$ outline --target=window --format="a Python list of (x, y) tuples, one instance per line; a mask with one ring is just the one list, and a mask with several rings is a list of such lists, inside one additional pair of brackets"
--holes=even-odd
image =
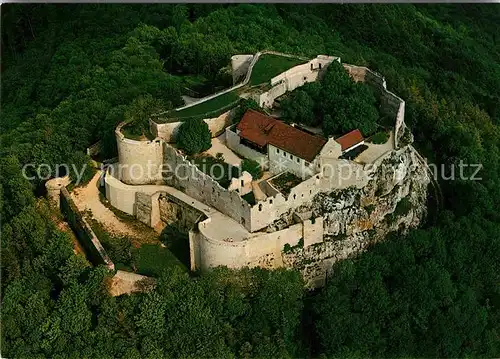
[(322, 67), (322, 64), (320, 62), (319, 64), (319, 68), (321, 71)]
[[(312, 72), (313, 69), (313, 63), (310, 64), (311, 70)], [(305, 79), (305, 78), (304, 77), (304, 79)]]
[(276, 153), (279, 154), (280, 153), (279, 149), (276, 149)]
[(244, 185), (244, 180), (241, 180), (241, 187), (245, 186)]
[(262, 204), (259, 204), (258, 210), (261, 211), (262, 211)]
[(290, 155), (290, 159), (293, 159), (293, 155), (291, 153)]
[[(307, 81), (307, 77), (305, 75), (303, 78), (304, 81)], [(312, 68), (312, 65), (311, 66)]]
[(296, 161), (298, 163), (300, 163), (300, 160), (297, 156)]

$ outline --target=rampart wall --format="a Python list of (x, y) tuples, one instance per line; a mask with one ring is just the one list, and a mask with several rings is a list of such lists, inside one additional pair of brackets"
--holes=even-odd
[(299, 87), (304, 85), (305, 83), (317, 81), (323, 75), (325, 70), (330, 63), (335, 60), (340, 62), (340, 58), (336, 57), (321, 55), (320, 55), (304, 64), (296, 66), (278, 75), (271, 79), (271, 84), (272, 88), (270, 90), (259, 95), (257, 101), (261, 107), (268, 108), (272, 107), (276, 98)]
[(91, 227), (83, 217), (71, 198), (71, 196), (65, 187), (63, 187), (60, 192), (61, 208), (62, 213), (77, 236), (81, 244), (85, 248), (90, 260), (96, 265), (103, 264), (107, 266), (111, 270), (115, 269), (114, 264), (109, 257)]
[(164, 179), (167, 184), (176, 188), (193, 198), (215, 208), (241, 224), (249, 230), (251, 230), (250, 215), (250, 205), (235, 191), (229, 191), (223, 187), (211, 177), (201, 171), (184, 156), (171, 146), (166, 144), (164, 153), (165, 163), (167, 168), (173, 169), (174, 173), (166, 173)]
[(141, 141), (129, 139), (122, 134), (121, 129), (126, 123), (122, 123), (116, 128), (115, 133), (117, 144), (120, 167), (120, 172), (118, 176), (124, 183), (137, 185), (144, 184), (158, 183), (162, 180), (161, 171), (163, 160), (162, 140), (158, 139), (151, 141)]

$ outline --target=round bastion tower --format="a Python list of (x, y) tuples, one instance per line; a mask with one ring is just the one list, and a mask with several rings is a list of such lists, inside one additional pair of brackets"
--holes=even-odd
[(48, 180), (45, 184), (47, 191), (47, 197), (50, 203), (58, 208), (60, 207), (60, 193), (62, 188), (67, 186), (71, 182), (68, 175), (64, 177), (58, 177)]
[(156, 184), (162, 184), (163, 149), (163, 141), (158, 138), (151, 140), (133, 140), (124, 136), (121, 129), (125, 123), (121, 123), (115, 130), (118, 152), (118, 173), (116, 174), (121, 181), (127, 184), (133, 185)]

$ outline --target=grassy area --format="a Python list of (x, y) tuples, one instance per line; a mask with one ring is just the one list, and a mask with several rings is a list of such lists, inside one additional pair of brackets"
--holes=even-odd
[(227, 163), (212, 156), (204, 154), (206, 155), (201, 155), (193, 156), (191, 159), (196, 166), (203, 172), (207, 174), (217, 181), (223, 188), (228, 188), (231, 182), (231, 178), (235, 178), (239, 177), (239, 168), (231, 165)]
[(122, 134), (127, 138), (130, 139), (139, 141), (142, 140), (152, 140), (156, 137), (150, 132), (149, 126), (147, 125), (142, 126), (133, 124), (125, 124), (121, 129)]
[(207, 114), (223, 109), (228, 109), (232, 104), (237, 105), (239, 98), (236, 90), (234, 90), (223, 94), (207, 101), (201, 103), (197, 105), (190, 107), (177, 111), (171, 111), (166, 114), (167, 120), (171, 122), (181, 120), (190, 117), (202, 115)]
[(304, 60), (276, 55), (267, 54), (261, 56), (253, 68), (251, 77), (249, 81), (250, 85), (256, 85), (268, 82), (274, 77), (279, 74), (293, 67), (305, 62)]
[(145, 243), (141, 244), (127, 236), (121, 236), (113, 234), (107, 231), (101, 223), (87, 215), (86, 217), (99, 240), (117, 269), (135, 272), (135, 273), (150, 276), (157, 276), (165, 269), (177, 266), (187, 271), (187, 267), (168, 249), (160, 246), (159, 241), (152, 243)]
[(293, 188), (302, 182), (302, 179), (293, 174), (289, 172), (286, 172), (270, 180), (271, 184), (277, 189), (286, 197), (290, 194), (291, 189)]

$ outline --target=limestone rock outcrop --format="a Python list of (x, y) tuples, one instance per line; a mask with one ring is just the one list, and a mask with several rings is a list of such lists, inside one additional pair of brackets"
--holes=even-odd
[[(322, 285), (333, 263), (357, 254), (372, 244), (385, 238), (388, 233), (398, 231), (404, 232), (420, 224), (426, 214), (427, 187), (429, 180), (425, 168), (408, 145), (404, 149), (394, 151), (383, 160), (381, 164), (372, 170), (368, 184), (360, 189), (351, 187), (346, 189), (317, 194), (309, 207), (303, 206), (296, 210), (302, 213), (312, 212), (312, 218), (323, 217), (324, 223), (323, 241), (307, 247), (298, 246), (287, 252), (282, 253), (284, 266), (297, 268), (303, 275), (307, 285), (311, 287), (317, 287)], [(294, 216), (288, 215), (280, 220), (278, 227), (282, 227), (285, 220)]]

